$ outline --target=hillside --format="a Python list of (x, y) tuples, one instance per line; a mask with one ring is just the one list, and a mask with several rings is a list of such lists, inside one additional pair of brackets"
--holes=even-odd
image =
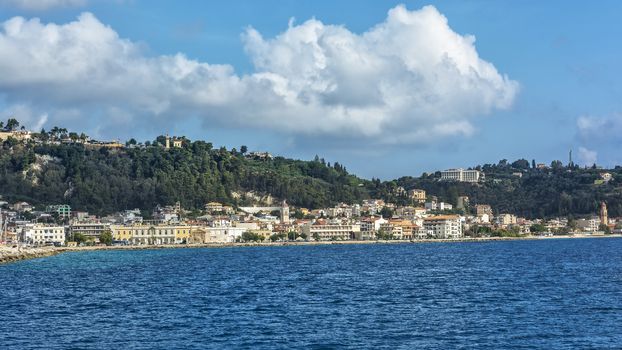
[[(103, 147), (101, 143), (87, 142), (85, 134), (69, 133), (64, 129), (55, 128), (48, 132), (43, 131), (24, 142), (9, 138), (3, 142), (0, 154), (0, 195), (10, 200), (23, 200), (36, 205), (69, 204), (75, 210), (82, 210), (97, 214), (106, 214), (125, 209), (138, 208), (150, 210), (158, 204), (165, 205), (180, 201), (184, 208), (200, 209), (211, 200), (239, 206), (258, 203), (258, 197), (269, 195), (276, 200), (284, 199), (292, 205), (310, 208), (327, 207), (340, 202), (355, 203), (367, 198), (378, 198), (401, 205), (413, 204), (405, 195), (398, 195), (397, 187), (423, 189), (440, 200), (455, 204), (458, 196), (469, 196), (471, 204), (490, 204), (497, 213), (512, 213), (529, 218), (563, 216), (577, 217), (594, 214), (601, 201), (606, 201), (611, 216), (622, 216), (622, 168), (606, 170), (593, 168), (566, 167), (556, 160), (546, 168), (534, 168), (526, 159), (510, 163), (506, 161), (475, 167), (486, 174), (486, 181), (474, 184), (439, 181), (440, 173), (424, 174), (419, 177), (403, 177), (392, 181), (366, 180), (350, 174), (338, 162), (331, 165), (318, 158), (311, 161), (294, 160), (281, 157), (251, 156), (243, 145), (240, 150), (214, 149), (211, 143), (178, 138), (176, 147), (164, 148), (165, 136), (159, 136), (155, 141), (138, 144), (131, 139), (126, 146)], [(600, 174), (607, 171), (613, 175), (612, 181), (600, 183)]]
[(127, 147), (117, 149), (91, 148), (79, 143), (65, 144), (4, 143), (0, 156), (0, 192), (5, 198), (28, 201), (36, 205), (66, 203), (76, 210), (83, 210), (99, 214), (105, 214), (131, 208), (151, 209), (158, 204), (170, 204), (180, 200), (183, 207), (191, 209), (203, 208), (204, 204), (210, 201), (217, 201), (237, 205), (253, 204), (254, 199), (246, 196), (247, 192), (252, 191), (259, 194), (269, 194), (278, 199), (285, 199), (292, 205), (313, 208), (328, 206), (338, 202), (354, 202), (366, 198), (365, 181), (350, 175), (337, 163), (330, 167), (322, 161), (301, 161), (277, 157), (269, 159), (252, 159), (235, 150), (213, 149), (211, 144), (201, 141), (190, 142), (184, 139), (182, 147), (166, 149), (159, 145)]

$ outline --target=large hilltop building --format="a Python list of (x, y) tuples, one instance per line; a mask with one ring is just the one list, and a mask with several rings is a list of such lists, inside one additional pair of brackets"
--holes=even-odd
[(458, 169), (449, 169), (441, 172), (441, 180), (446, 181), (450, 181), (467, 182), (474, 183), (482, 181), (485, 179), (484, 173), (477, 170), (465, 170), (460, 168)]

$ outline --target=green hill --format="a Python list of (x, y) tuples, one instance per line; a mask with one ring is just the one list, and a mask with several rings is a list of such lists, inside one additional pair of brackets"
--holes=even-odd
[[(149, 210), (158, 204), (165, 205), (179, 201), (185, 209), (201, 209), (208, 201), (218, 201), (239, 206), (257, 203), (257, 196), (271, 195), (275, 200), (285, 199), (292, 205), (310, 208), (328, 207), (339, 202), (354, 203), (367, 198), (380, 198), (398, 204), (412, 204), (406, 196), (398, 194), (397, 187), (423, 189), (440, 200), (455, 204), (458, 196), (469, 196), (471, 204), (490, 204), (497, 213), (512, 213), (526, 217), (580, 216), (596, 214), (600, 201), (607, 201), (611, 217), (622, 215), (622, 168), (608, 170), (562, 166), (560, 162), (555, 162), (545, 169), (535, 169), (524, 159), (510, 164), (506, 161), (476, 167), (486, 174), (486, 181), (476, 184), (445, 182), (439, 181), (440, 173), (426, 174), (419, 177), (403, 177), (393, 181), (365, 180), (350, 174), (338, 162), (331, 165), (318, 158), (311, 161), (292, 160), (281, 157), (255, 157), (236, 150), (214, 149), (211, 143), (181, 139), (182, 147), (166, 149), (163, 135), (143, 145), (131, 140), (126, 147), (108, 148), (96, 143), (85, 143), (86, 135), (68, 132), (64, 129), (55, 128), (48, 132), (34, 134), (32, 140), (23, 143), (11, 138), (4, 141), (0, 153), (0, 194), (11, 201), (24, 200), (36, 205), (69, 204), (75, 210), (82, 210), (97, 214), (107, 214), (125, 209), (138, 208)], [(613, 175), (613, 180), (606, 182), (599, 181), (601, 173), (606, 171)]]

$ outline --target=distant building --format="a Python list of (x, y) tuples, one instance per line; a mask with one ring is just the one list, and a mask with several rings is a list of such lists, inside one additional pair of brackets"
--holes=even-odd
[(613, 177), (611, 173), (607, 172), (603, 173), (600, 173), (600, 175), (601, 179), (605, 182), (608, 182), (613, 179)]
[(582, 219), (576, 220), (576, 224), (579, 231), (584, 232), (597, 232), (600, 224), (600, 220), (598, 217), (594, 217), (590, 219)]
[(476, 212), (476, 216), (480, 217), (486, 214), (490, 217), (494, 216), (493, 215), (493, 212), (491, 206), (486, 204), (478, 204), (475, 206)]
[(22, 230), (22, 235), (21, 240), (26, 243), (31, 244), (37, 245), (50, 244), (63, 245), (65, 241), (65, 228), (62, 226), (49, 226), (41, 224), (26, 225)]
[(71, 208), (69, 205), (63, 204), (65, 205), (50, 205), (46, 207), (46, 212), (52, 214), (57, 214), (60, 219), (66, 219), (70, 217), (71, 215)]
[(289, 215), (289, 207), (285, 200), (282, 202), (281, 213), (281, 223), (289, 223), (290, 220)]
[(104, 223), (74, 223), (69, 226), (69, 234), (71, 239), (73, 240), (76, 234), (80, 234), (93, 239), (98, 240), (100, 235), (106, 231), (110, 230), (110, 224)]
[(408, 197), (414, 201), (421, 203), (425, 202), (426, 198), (426, 191), (421, 189), (412, 189), (408, 191)]
[(516, 225), (517, 221), (517, 217), (515, 215), (511, 214), (500, 214), (497, 218), (497, 223), (502, 226)]
[(446, 239), (453, 238), (461, 238), (463, 235), (462, 227), (462, 223), (458, 215), (442, 215), (438, 216), (434, 216), (423, 219), (423, 225), (426, 231), (434, 238)]
[(469, 205), (469, 197), (467, 196), (459, 196), (457, 199), (457, 209), (466, 209)]
[(608, 213), (606, 203), (603, 201), (600, 206), (600, 211), (599, 215), (600, 219), (600, 223), (604, 225), (608, 225)]
[(210, 213), (220, 212), (224, 211), (222, 210), (224, 209), (222, 204), (218, 202), (210, 202), (205, 205), (205, 207), (206, 211)]
[(319, 240), (346, 240), (355, 239), (361, 230), (360, 224), (349, 224), (329, 223), (324, 220), (317, 220), (315, 223), (306, 225), (302, 227), (302, 232), (306, 234), (309, 239), (312, 239), (318, 235)]
[(33, 207), (33, 206), (26, 202), (19, 202), (17, 203), (16, 203), (12, 206), (13, 210), (17, 211), (18, 212), (32, 212), (34, 208)]
[(460, 168), (458, 169), (452, 169), (446, 170), (441, 172), (441, 180), (446, 181), (451, 181), (464, 182), (475, 183), (484, 180), (484, 173), (477, 170), (465, 170)]
[(453, 206), (451, 204), (443, 202), (432, 201), (430, 202), (426, 202), (424, 205), (426, 210), (441, 210), (439, 211), (446, 210), (452, 210)]

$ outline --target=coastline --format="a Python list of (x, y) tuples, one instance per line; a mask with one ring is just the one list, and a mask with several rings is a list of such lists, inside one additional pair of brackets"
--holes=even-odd
[(207, 248), (263, 247), (302, 246), (337, 245), (352, 244), (356, 245), (361, 244), (409, 244), (432, 243), (467, 243), (509, 241), (543, 240), (554, 239), (572, 239), (595, 238), (622, 238), (621, 234), (601, 235), (577, 234), (573, 235), (545, 236), (505, 237), (491, 237), (471, 238), (449, 239), (425, 239), (409, 241), (393, 240), (389, 240), (369, 241), (371, 240), (325, 241), (273, 242), (225, 243), (187, 244), (153, 245), (121, 246), (96, 246), (74, 247), (40, 247), (36, 248), (26, 247), (14, 248), (6, 246), (0, 246), (0, 264), (15, 262), (22, 260), (33, 259), (47, 257), (67, 252), (93, 251), (104, 250), (139, 250), (162, 249)]

